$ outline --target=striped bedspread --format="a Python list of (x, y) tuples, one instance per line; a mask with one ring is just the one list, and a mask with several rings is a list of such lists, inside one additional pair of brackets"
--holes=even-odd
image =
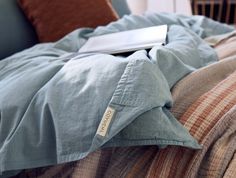
[(232, 45), (236, 43), (236, 33), (228, 39), (219, 42), (220, 45), (215, 45), (217, 51), (222, 60), (216, 63), (200, 69), (192, 73), (184, 78), (176, 84), (172, 91), (174, 102), (172, 112), (175, 116), (189, 131), (199, 142), (202, 146), (202, 150), (193, 150), (181, 147), (174, 146), (170, 146), (164, 149), (159, 149), (155, 146), (112, 148), (96, 151), (84, 159), (79, 161), (55, 166), (24, 171), (16, 177), (36, 177), (40, 178), (51, 177), (57, 177), (90, 178), (97, 177), (118, 178), (123, 177), (132, 178), (141, 178), (145, 177), (150, 178), (174, 178), (190, 178), (194, 177), (205, 178), (203, 177), (211, 178), (224, 177), (226, 178), (235, 177), (236, 173), (236, 77), (236, 52), (232, 52), (232, 48), (227, 52), (227, 46)]
[(191, 105), (180, 119), (181, 123), (188, 129), (192, 136), (196, 138), (203, 147), (203, 149), (198, 151), (188, 149), (179, 147), (170, 147), (161, 150), (156, 154), (152, 164), (149, 169), (147, 177), (181, 177), (179, 178), (188, 177), (223, 177), (225, 173), (230, 174), (235, 176), (236, 175), (229, 172), (233, 170), (228, 170), (228, 166), (234, 155), (236, 147), (236, 103), (236, 71), (234, 73), (221, 82), (211, 90), (203, 95), (195, 102)]
[(195, 177), (206, 177), (210, 178), (225, 177), (235, 177), (236, 173), (236, 157), (235, 153), (236, 147), (236, 57), (235, 52), (232, 52), (232, 47), (227, 50), (227, 47), (231, 46), (236, 43), (235, 34), (234, 35), (219, 42), (215, 47), (220, 57), (221, 61), (217, 63), (199, 70), (186, 77), (176, 85), (172, 92), (175, 103), (172, 111), (179, 120), (199, 142), (203, 146), (202, 150), (197, 151), (178, 147), (170, 147), (161, 150), (155, 155), (145, 177), (181, 177), (179, 178), (186, 177), (190, 178)]

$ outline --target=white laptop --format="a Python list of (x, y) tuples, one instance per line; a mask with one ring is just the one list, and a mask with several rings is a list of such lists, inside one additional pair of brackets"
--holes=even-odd
[(79, 53), (88, 53), (99, 52), (103, 53), (114, 54), (134, 51), (142, 49), (147, 49), (151, 48), (156, 45), (164, 45), (166, 41), (167, 29), (167, 25), (161, 25), (159, 26), (155, 26), (144, 28), (132, 30), (125, 31), (114, 33), (102, 35), (98, 36), (90, 37), (86, 43), (80, 48)]

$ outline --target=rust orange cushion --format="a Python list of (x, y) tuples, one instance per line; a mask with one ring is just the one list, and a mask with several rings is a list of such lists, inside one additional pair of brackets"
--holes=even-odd
[(70, 32), (80, 27), (91, 27), (93, 28), (101, 25), (105, 25), (112, 21), (118, 20), (118, 16), (112, 6), (110, 0), (18, 0), (20, 6), (32, 24), (34, 26), (40, 42), (52, 42), (58, 40)]

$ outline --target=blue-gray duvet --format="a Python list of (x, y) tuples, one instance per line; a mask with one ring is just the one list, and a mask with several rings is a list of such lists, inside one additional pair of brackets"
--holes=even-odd
[[(81, 159), (93, 151), (102, 147), (144, 145), (157, 145), (162, 147), (168, 145), (176, 145), (194, 148), (200, 148), (200, 146), (188, 132), (173, 116), (169, 110), (172, 105), (171, 89), (177, 81), (196, 69), (217, 61), (216, 52), (202, 40), (203, 38), (232, 31), (231, 27), (218, 23), (200, 16), (189, 17), (171, 14), (147, 14), (143, 16), (127, 16), (104, 27), (99, 27), (94, 30), (82, 28), (74, 31), (55, 43), (40, 44), (0, 61), (0, 172), (57, 164)], [(102, 54), (96, 53), (84, 55), (77, 53), (78, 49), (83, 45), (87, 38), (91, 36), (163, 24), (168, 24), (167, 46), (155, 46), (149, 51), (141, 50), (127, 56)]]

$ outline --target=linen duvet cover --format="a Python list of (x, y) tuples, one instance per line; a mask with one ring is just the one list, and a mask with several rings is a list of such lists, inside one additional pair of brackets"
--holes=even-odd
[[(218, 23), (200, 16), (188, 17), (170, 14), (148, 14), (144, 16), (126, 16), (122, 19), (105, 27), (100, 27), (94, 30), (88, 29), (79, 29), (66, 36), (56, 43), (39, 45), (7, 58), (0, 63), (1, 106), (1, 136), (0, 160), (2, 172), (66, 163), (58, 166), (23, 172), (19, 176), (33, 176), (64, 177), (68, 176), (89, 177), (146, 177), (169, 176), (175, 172), (172, 166), (179, 170), (178, 175), (182, 176), (186, 173), (186, 177), (195, 177), (198, 171), (191, 172), (191, 176), (186, 170), (178, 169), (179, 163), (187, 163), (192, 160), (194, 166), (189, 165), (189, 170), (197, 169), (195, 165), (200, 165), (206, 151), (213, 141), (207, 137), (209, 131), (213, 136), (217, 130), (217, 124), (226, 126), (223, 130), (227, 130), (227, 124), (218, 124), (218, 122), (227, 123), (234, 126), (233, 119), (221, 119), (234, 105), (234, 87), (233, 82), (234, 74), (211, 90), (209, 90), (221, 80), (217, 79), (215, 83), (209, 82), (205, 76), (189, 84), (188, 79), (203, 71), (223, 64), (218, 62), (217, 52), (202, 38), (228, 33), (232, 34), (233, 28)], [(128, 56), (113, 56), (105, 54), (90, 54), (86, 56), (78, 54), (77, 51), (89, 36), (163, 24), (168, 24), (169, 27), (166, 46), (157, 46), (148, 51), (140, 50)], [(217, 47), (222, 41), (219, 37), (208, 39)], [(233, 73), (234, 59), (224, 61), (230, 61), (231, 73)], [(233, 118), (232, 112), (224, 118)], [(214, 77), (222, 73), (215, 70)], [(207, 86), (197, 85), (202, 82), (206, 82)], [(85, 159), (75, 162), (71, 162), (86, 157)], [(105, 119), (108, 112), (110, 114), (109, 118)], [(126, 147), (139, 145), (143, 147)], [(204, 171), (198, 174), (207, 175)], [(226, 87), (224, 83), (229, 83)], [(234, 148), (232, 144), (230, 148)]]

